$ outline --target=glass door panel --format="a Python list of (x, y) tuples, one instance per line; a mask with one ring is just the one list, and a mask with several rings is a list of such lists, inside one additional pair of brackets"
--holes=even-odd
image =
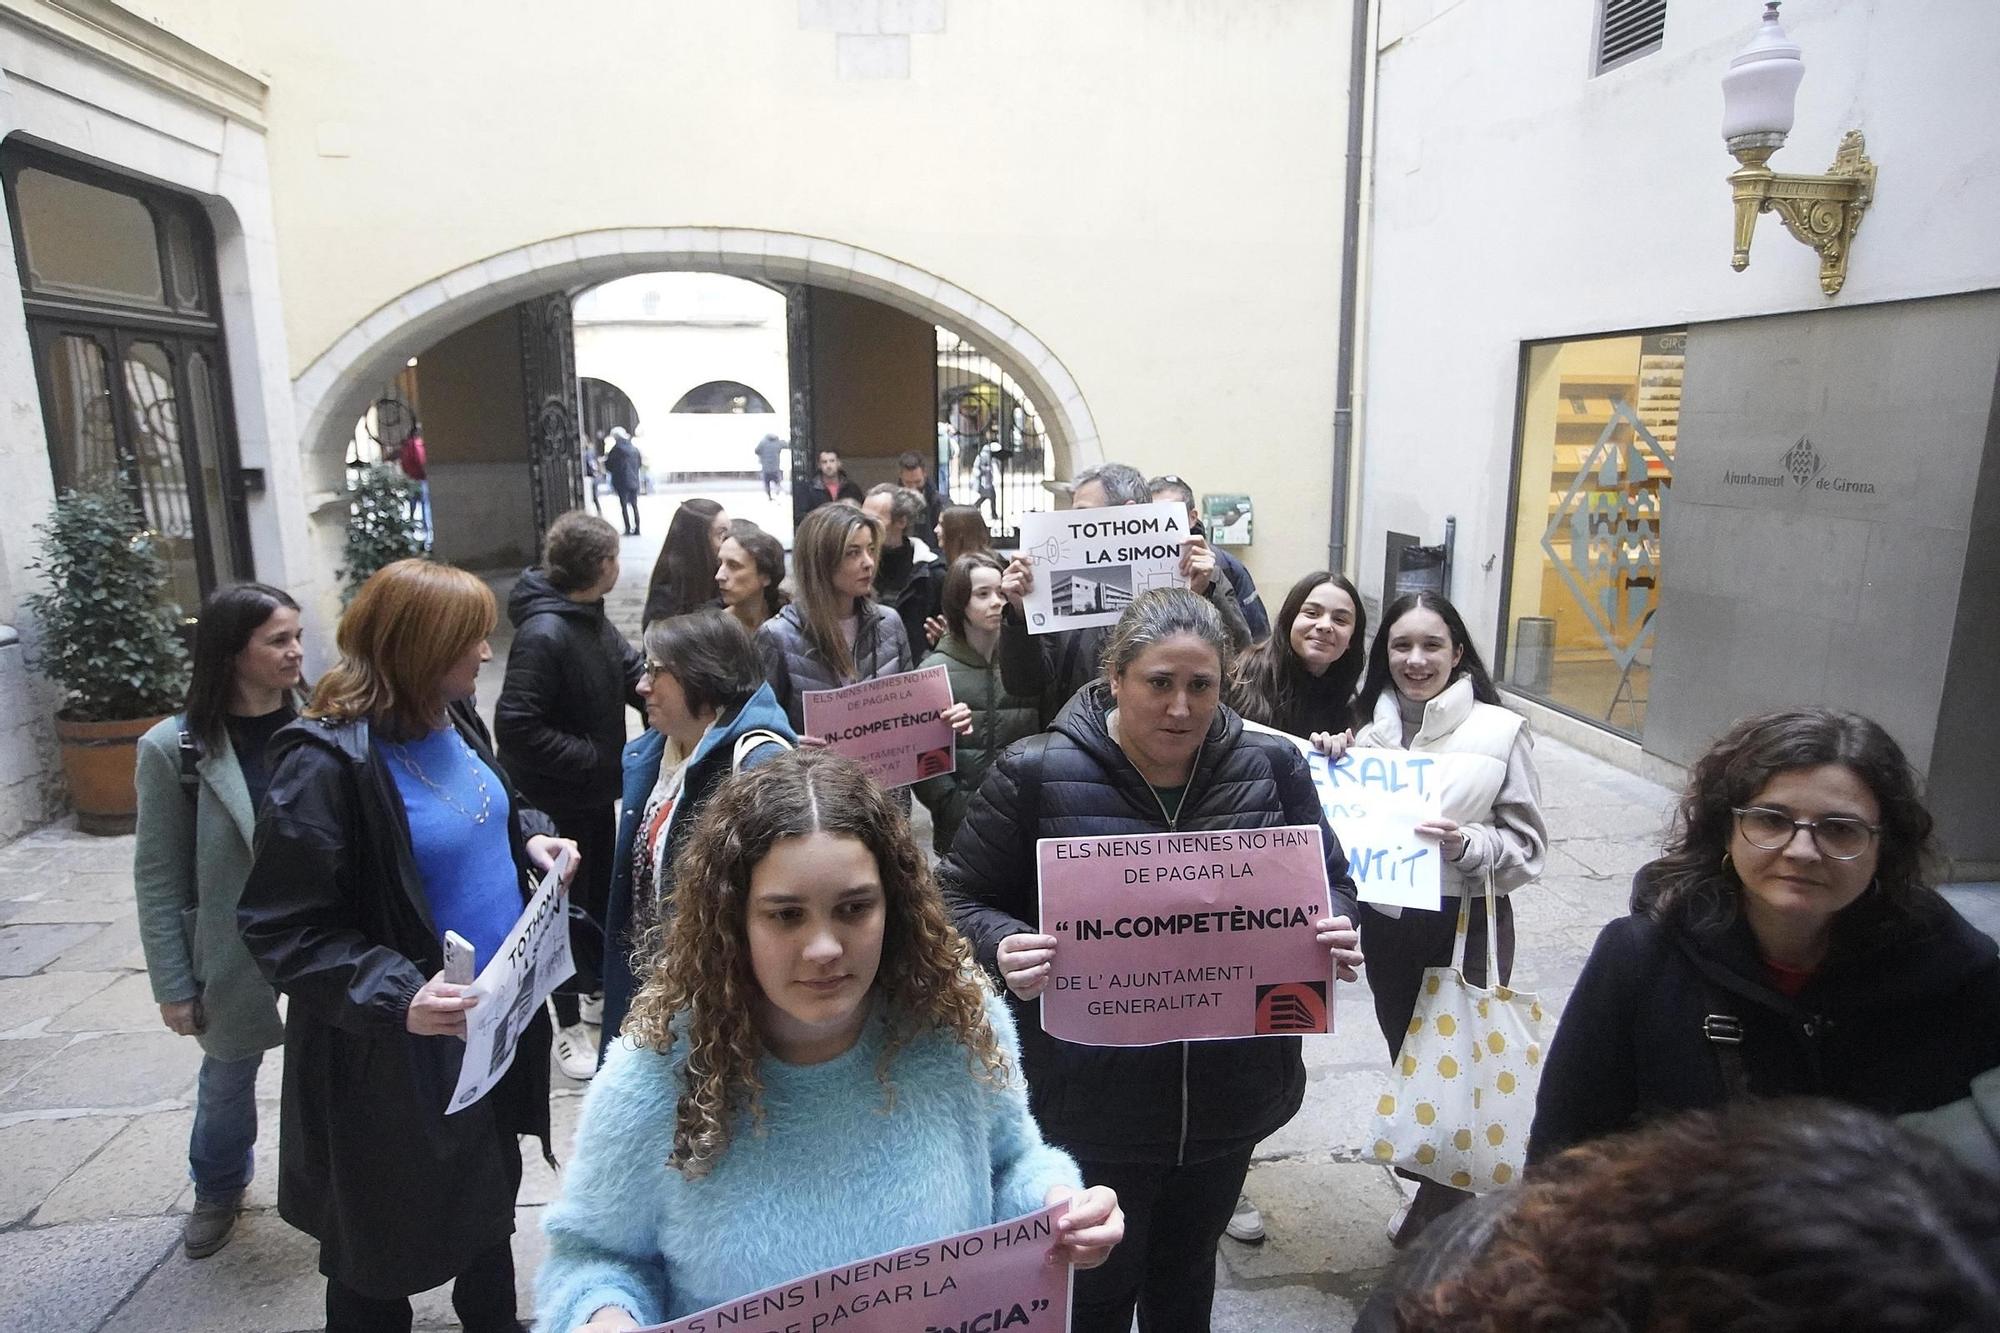
[(132, 338), (124, 343), (121, 368), (141, 509), (169, 571), (170, 594), (188, 615), (200, 605), (203, 585), (199, 533), (182, 450), (181, 412), (176, 392), (173, 354), (163, 342)]

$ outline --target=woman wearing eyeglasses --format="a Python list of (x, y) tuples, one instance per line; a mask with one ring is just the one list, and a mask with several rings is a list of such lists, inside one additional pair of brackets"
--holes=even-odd
[(1529, 1147), (1531, 1165), (1571, 1145), (1666, 1114), (1749, 1096), (1823, 1095), (1889, 1114), (1927, 1110), (1967, 1095), (1972, 1077), (2000, 1063), (2000, 957), (1994, 942), (1965, 921), (1931, 886), (1932, 821), (1903, 752), (1882, 728), (1865, 717), (1800, 708), (1740, 722), (1696, 763), (1665, 856), (1638, 872), (1633, 914), (1605, 926), (1580, 976), (1548, 1055)]

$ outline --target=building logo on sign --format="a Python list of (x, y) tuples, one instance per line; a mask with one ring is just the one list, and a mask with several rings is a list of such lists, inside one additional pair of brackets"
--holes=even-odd
[(1825, 460), (1809, 437), (1803, 435), (1779, 456), (1780, 472), (1773, 474), (1725, 470), (1723, 484), (1727, 486), (1783, 489), (1788, 478), (1800, 492), (1834, 492), (1865, 495), (1876, 494), (1876, 484), (1843, 476), (1824, 477)]
[(1802, 436), (1783, 456), (1782, 461), (1786, 472), (1801, 490), (1805, 489), (1823, 468), (1822, 458), (1808, 437)]

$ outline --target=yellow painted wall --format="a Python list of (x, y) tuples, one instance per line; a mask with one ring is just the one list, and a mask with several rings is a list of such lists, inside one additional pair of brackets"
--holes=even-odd
[(1017, 0), (1007, 5), (947, 0), (945, 32), (911, 36), (908, 80), (841, 80), (834, 33), (802, 29), (796, 0), (593, 0), (490, 0), (477, 6), (364, 0), (301, 5), (214, 0), (152, 0), (149, 17), (269, 80), (269, 156), (290, 360), (294, 375), (377, 309), (462, 264), (551, 238), (620, 226), (739, 226), (834, 238), (928, 269), (1006, 313), (1062, 358), (1090, 406), (1108, 458), (1184, 475), (1201, 490), (1249, 490), (1257, 506), (1257, 544), (1240, 552), (1266, 587), (1280, 588), (1322, 556), (1326, 540), (1349, 10), (1341, 0)]

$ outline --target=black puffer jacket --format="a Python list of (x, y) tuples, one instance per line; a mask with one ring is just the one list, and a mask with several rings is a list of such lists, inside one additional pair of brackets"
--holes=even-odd
[(1682, 1110), (1720, 1105), (1728, 1096), (1717, 1047), (1704, 1033), (1704, 1018), (1728, 1008), (1742, 1024), (1741, 1063), (1752, 1096), (1827, 1096), (1890, 1115), (1928, 1110), (1967, 1096), (1973, 1077), (2000, 1064), (2000, 949), (1940, 899), (1923, 931), (1898, 937), (1891, 926), (1837, 930), (1832, 954), (1795, 1000), (1771, 989), (1747, 924), (1704, 931), (1634, 913), (1604, 926), (1562, 1015), (1543, 1074), (1529, 1147), (1530, 1163), (1577, 1143)]
[(607, 619), (602, 601), (581, 604), (563, 595), (538, 568), (523, 572), (508, 598), (508, 617), (516, 629), (494, 718), (496, 738), (509, 776), (532, 805), (551, 812), (610, 806), (621, 792), (621, 753), (627, 737), (623, 707), (645, 708), (635, 689), (644, 666), (642, 656)]
[[(517, 1134), (549, 1136), (549, 1020), (539, 1012), (521, 1038), (516, 1057), (500, 1084), (472, 1107), (445, 1115), (466, 1045), (457, 1037), (414, 1037), (404, 1026), (409, 1003), (424, 981), (442, 969), (441, 949), (393, 776), (375, 759), (368, 724), (302, 720), (286, 726), (271, 743), (272, 780), (256, 826), (254, 860), (237, 909), (244, 941), (270, 983), (287, 998), (277, 1207), (285, 1221), (322, 1242), (321, 1269), (370, 1297), (404, 1296), (442, 1284), (513, 1232), (517, 1164), (507, 1160)], [(549, 820), (508, 791), (509, 835), (523, 904), (528, 894), (526, 838), (556, 832)], [(496, 764), (475, 722), (454, 713), (461, 735), (489, 766)]]
[[(1327, 825), (1302, 753), (1282, 738), (1247, 731), (1227, 707), (1217, 709), (1174, 822), (1167, 821), (1155, 793), (1105, 729), (1110, 691), (1101, 681), (1077, 693), (1048, 732), (1015, 743), (989, 771), (938, 873), (947, 901), (982, 965), (996, 967), (998, 944), (1013, 933), (1038, 933), (1037, 839), (1319, 824), (1322, 831), (1334, 914), (1355, 917), (1355, 893), (1344, 853)], [(1032, 1110), (1051, 1141), (1087, 1160), (1166, 1162), (1210, 1160), (1260, 1140), (1290, 1119), (1302, 1102), (1305, 1078), (1299, 1039), (1271, 1037), (1118, 1048), (1077, 1045), (1050, 1037), (1041, 1030), (1038, 1002), (1018, 1002), (1009, 994), (1017, 1019)]]

